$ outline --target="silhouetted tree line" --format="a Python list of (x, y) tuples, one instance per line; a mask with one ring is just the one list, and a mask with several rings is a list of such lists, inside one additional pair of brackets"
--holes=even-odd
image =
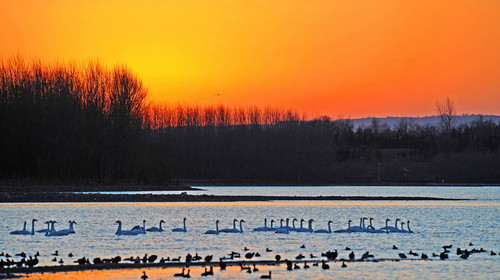
[(132, 182), (142, 184), (164, 184), (181, 179), (202, 179), (217, 183), (294, 184), (349, 184), (407, 182), (500, 183), (500, 150), (500, 126), (479, 116), (476, 122), (455, 127), (450, 121), (446, 127), (420, 126), (403, 119), (393, 129), (374, 119), (370, 126), (355, 129), (349, 119), (331, 120), (327, 115), (310, 120), (297, 112), (272, 108), (211, 106), (160, 105), (147, 103), (147, 91), (137, 77), (125, 67), (119, 66), (110, 70), (93, 61), (84, 66), (68, 65), (44, 65), (36, 61), (28, 63), (19, 57), (2, 61), (0, 72), (0, 178), (35, 178), (45, 181), (70, 180), (105, 183)]

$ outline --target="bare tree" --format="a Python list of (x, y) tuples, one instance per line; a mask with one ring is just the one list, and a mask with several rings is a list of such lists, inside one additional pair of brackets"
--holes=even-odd
[(443, 102), (439, 101), (440, 100), (436, 101), (436, 110), (440, 118), (440, 125), (443, 132), (448, 133), (452, 130), (456, 123), (456, 111), (454, 102), (451, 98), (447, 97)]

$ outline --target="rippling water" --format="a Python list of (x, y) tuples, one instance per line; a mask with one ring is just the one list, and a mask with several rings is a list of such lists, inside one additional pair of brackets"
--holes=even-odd
[[(146, 254), (156, 254), (161, 257), (175, 257), (197, 252), (201, 255), (213, 254), (216, 259), (232, 251), (241, 251), (245, 246), (262, 254), (261, 259), (274, 259), (274, 254), (279, 254), (284, 258), (294, 259), (299, 253), (317, 255), (328, 250), (339, 249), (340, 257), (347, 258), (349, 251), (341, 250), (347, 246), (356, 252), (358, 258), (364, 251), (370, 251), (377, 258), (397, 258), (400, 251), (408, 254), (409, 250), (431, 254), (440, 252), (443, 245), (454, 244), (453, 250), (448, 261), (428, 261), (351, 263), (347, 269), (341, 269), (339, 264), (332, 264), (333, 271), (323, 271), (315, 267), (309, 270), (287, 272), (284, 267), (260, 268), (265, 272), (272, 270), (276, 279), (374, 278), (379, 279), (453, 278), (458, 279), (498, 279), (500, 272), (500, 256), (490, 256), (489, 250), (500, 251), (500, 210), (500, 187), (440, 188), (442, 191), (424, 189), (417, 187), (405, 189), (390, 187), (361, 187), (356, 195), (368, 193), (378, 196), (389, 194), (399, 196), (419, 196), (476, 198), (469, 201), (438, 201), (405, 202), (397, 201), (371, 202), (278, 202), (238, 203), (72, 203), (0, 204), (2, 219), (0, 231), (0, 250), (12, 253), (24, 251), (31, 255), (39, 250), (41, 254), (41, 264), (54, 265), (51, 254), (58, 249), (66, 263), (72, 262), (67, 255), (71, 251), (74, 255), (73, 260), (79, 257), (142, 256)], [(375, 227), (383, 227), (386, 218), (410, 220), (414, 234), (381, 234), (359, 233), (332, 234), (292, 233), (286, 236), (270, 233), (252, 232), (252, 228), (263, 226), (263, 218), (278, 220), (282, 218), (315, 219), (314, 229), (326, 228), (327, 220), (333, 220), (332, 229), (346, 228), (349, 218), (356, 222), (363, 216), (375, 218)], [(24, 221), (33, 218), (43, 221), (58, 220), (57, 229), (67, 228), (67, 220), (77, 220), (76, 234), (62, 237), (47, 237), (42, 234), (31, 236), (13, 236), (8, 232), (21, 228)], [(141, 223), (143, 219), (147, 220), (146, 227), (157, 226), (161, 219), (166, 221), (167, 232), (133, 236), (115, 236), (116, 220), (123, 221), (125, 230)], [(243, 234), (223, 234), (212, 236), (203, 234), (206, 230), (215, 228), (215, 219), (221, 220), (221, 228), (232, 227), (233, 218), (245, 220)], [(461, 260), (453, 253), (456, 247), (465, 248), (485, 248), (489, 253), (474, 254), (467, 260)], [(232, 278), (255, 279), (257, 275), (247, 275), (233, 269), (220, 274), (217, 268), (215, 276)], [(138, 279), (141, 274), (119, 273), (114, 272), (101, 279)], [(169, 229), (182, 226), (182, 217), (187, 217), (188, 233), (173, 233)], [(281, 193), (301, 193), (301, 188), (277, 188)], [(156, 273), (173, 273), (172, 270), (150, 270), (150, 276)], [(244, 188), (239, 189), (239, 195), (248, 190), (255, 193), (257, 189)], [(194, 268), (192, 276), (198, 277), (201, 271)], [(271, 248), (275, 252), (265, 253), (265, 247)], [(340, 195), (336, 186), (335, 193), (322, 195)], [(400, 250), (393, 250), (391, 245), (397, 245)], [(354, 187), (344, 187), (350, 191)], [(39, 221), (37, 228), (43, 227)], [(475, 246), (468, 246), (471, 241)], [(304, 244), (306, 249), (299, 248)]]

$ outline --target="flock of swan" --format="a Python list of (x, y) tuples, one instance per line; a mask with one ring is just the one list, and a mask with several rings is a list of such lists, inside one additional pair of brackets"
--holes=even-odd
[[(394, 226), (389, 226), (388, 223), (391, 219), (386, 219), (385, 227), (377, 229), (372, 225), (373, 218), (362, 217), (364, 218), (360, 218), (360, 226), (351, 226), (352, 221), (348, 220), (348, 228), (332, 231), (331, 227), (332, 221), (327, 222), (328, 229), (322, 229), (314, 230), (312, 225), (315, 219), (308, 219), (308, 227), (304, 227), (304, 219), (300, 220), (300, 227), (296, 227), (295, 223), (299, 221), (297, 218), (292, 219), (292, 226), (290, 226), (290, 218), (280, 219), (280, 227), (274, 227), (275, 220), (270, 220), (270, 227), (267, 226), (267, 218), (264, 219), (264, 226), (255, 228), (252, 231), (259, 232), (272, 232), (280, 234), (288, 234), (292, 232), (329, 233), (352, 233), (357, 232), (380, 233), (413, 233), (410, 227), (410, 221), (402, 222), (398, 217), (395, 221)], [(144, 219), (143, 226), (136, 226), (129, 230), (122, 230), (122, 221), (116, 221), (118, 224), (118, 228), (115, 234), (120, 235), (131, 235), (144, 234), (147, 232), (159, 232), (163, 231), (162, 226), (163, 220), (160, 221), (159, 227), (154, 227), (146, 229)], [(206, 231), (205, 234), (217, 235), (220, 233), (244, 233), (243, 224), (245, 220), (233, 219), (233, 228), (219, 228), (220, 221), (216, 219), (215, 226), (215, 230), (211, 229)], [(174, 228), (172, 232), (187, 232), (186, 225), (186, 218), (183, 218), (183, 228)], [(365, 220), (369, 220), (369, 226), (365, 225)], [(400, 226), (398, 228), (398, 222), (400, 222)], [(237, 225), (239, 221), (239, 229)]]
[[(77, 225), (76, 221), (69, 221), (69, 227), (68, 229), (58, 230), (55, 229), (55, 225), (58, 221), (49, 220), (51, 221), (47, 221), (44, 223), (48, 225), (46, 229), (37, 230), (36, 232), (41, 233), (45, 233), (46, 236), (63, 236), (75, 233), (74, 226), (76, 223)], [(31, 231), (26, 230), (27, 223), (25, 220), (24, 224), (23, 229), (10, 232), (10, 234), (15, 235), (34, 235), (35, 233), (35, 223), (38, 219), (32, 219), (32, 224)]]
[[(119, 220), (115, 222), (118, 224), (118, 228), (116, 232), (114, 233), (117, 235), (131, 235), (146, 234), (146, 232), (161, 232), (166, 231), (162, 228), (162, 224), (166, 222), (162, 219), (159, 223), (159, 227), (156, 227), (146, 228), (145, 223), (146, 225), (146, 220), (143, 220), (143, 224), (142, 227), (138, 225), (129, 230), (123, 230), (122, 227), (122, 222)], [(186, 225), (186, 218), (184, 218), (183, 221), (183, 227), (181, 228), (175, 228), (171, 230), (174, 232), (187, 232)]]
[[(268, 227), (267, 218), (264, 219), (264, 226), (255, 228), (252, 231), (259, 232), (272, 232), (280, 234), (288, 234), (292, 232), (327, 233), (353, 233), (357, 232), (380, 233), (413, 233), (410, 227), (410, 221), (402, 222), (398, 217), (395, 221), (394, 226), (389, 226), (390, 219), (386, 219), (385, 227), (376, 229), (373, 225), (374, 218), (361, 217), (359, 226), (351, 226), (352, 220), (348, 220), (348, 228), (332, 231), (331, 227), (332, 221), (327, 221), (327, 229), (322, 229), (314, 230), (313, 227), (314, 218), (307, 221), (308, 226), (304, 227), (305, 220), (301, 218), (300, 223), (300, 227), (296, 227), (296, 222), (300, 222), (295, 217), (290, 225), (290, 218), (280, 219), (280, 223), (279, 227), (274, 227), (275, 221), (273, 220), (270, 221), (270, 227)], [(148, 232), (161, 232), (165, 231), (162, 226), (166, 221), (161, 220), (158, 227), (154, 227), (146, 228), (146, 220), (143, 219), (142, 226), (137, 225), (129, 230), (122, 229), (122, 221), (117, 220), (118, 228), (115, 235), (132, 235), (145, 234)], [(63, 236), (75, 233), (73, 226), (78, 223), (74, 221), (69, 221), (69, 228), (61, 230), (56, 230), (54, 225), (58, 222), (50, 220), (45, 222), (47, 228), (36, 231), (39, 233), (45, 233), (46, 236)], [(215, 225), (215, 230), (209, 230), (204, 233), (209, 234), (216, 235), (220, 233), (243, 233), (243, 224), (245, 220), (233, 219), (233, 228), (227, 228), (219, 229), (220, 220), (216, 220)], [(35, 226), (36, 219), (33, 219), (31, 231), (27, 230), (27, 223), (25, 220), (23, 229), (10, 232), (13, 235), (35, 235)], [(175, 228), (171, 232), (187, 232), (186, 225), (186, 218), (183, 218), (183, 227)], [(369, 220), (369, 226), (365, 225), (365, 220)], [(239, 228), (236, 226), (239, 220)], [(398, 226), (398, 221), (401, 224)]]

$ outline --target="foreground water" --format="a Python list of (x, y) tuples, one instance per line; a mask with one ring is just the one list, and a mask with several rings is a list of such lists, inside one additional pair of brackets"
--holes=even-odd
[[(491, 256), (489, 250), (500, 251), (500, 219), (498, 214), (500, 209), (500, 188), (464, 188), (445, 188), (430, 195), (423, 194), (421, 186), (403, 190), (423, 196), (465, 198), (475, 198), (469, 201), (429, 201), (413, 202), (395, 201), (373, 202), (289, 202), (227, 203), (112, 203), (0, 204), (2, 219), (0, 231), (0, 250), (9, 253), (27, 252), (29, 256), (40, 251), (41, 265), (59, 265), (51, 261), (53, 251), (58, 250), (66, 264), (82, 256), (90, 257), (139, 256), (155, 254), (161, 257), (176, 257), (198, 252), (202, 256), (213, 254), (215, 259), (225, 256), (232, 251), (243, 252), (244, 247), (260, 252), (264, 261), (274, 259), (275, 254), (280, 254), (283, 258), (294, 259), (299, 253), (319, 255), (324, 251), (338, 249), (340, 254), (339, 258), (346, 258), (350, 251), (342, 250), (348, 245), (358, 256), (367, 250), (378, 258), (397, 258), (400, 251), (408, 254), (409, 250), (430, 255), (442, 251), (442, 245), (454, 244), (448, 261), (424, 261), (351, 263), (347, 268), (341, 269), (339, 264), (331, 264), (332, 270), (324, 271), (317, 267), (306, 270), (287, 272), (284, 267), (261, 267), (261, 275), (272, 269), (274, 279), (316, 279), (337, 278), (414, 279), (418, 278), (491, 279), (499, 278), (500, 272), (500, 256)], [(347, 220), (351, 219), (357, 223), (360, 217), (375, 217), (375, 227), (383, 227), (385, 218), (411, 220), (413, 234), (392, 233), (388, 234), (353, 233), (336, 234), (292, 233), (285, 235), (270, 233), (252, 232), (252, 228), (263, 226), (264, 218), (277, 220), (287, 218), (314, 219), (313, 229), (326, 228), (327, 220), (333, 220), (332, 230), (347, 227)], [(42, 234), (31, 236), (21, 236), (9, 235), (10, 231), (22, 228), (22, 223), (33, 218), (43, 221), (58, 220), (57, 229), (67, 228), (67, 220), (77, 220), (76, 234), (62, 237), (47, 237)], [(165, 232), (133, 236), (115, 236), (116, 220), (123, 221), (125, 230), (141, 223), (144, 218), (147, 222), (146, 227), (157, 226), (161, 219), (166, 221)], [(232, 219), (244, 219), (243, 234), (204, 235), (205, 230), (214, 229), (216, 219), (221, 220), (221, 228), (232, 227)], [(103, 276), (96, 272), (92, 277), (104, 279), (138, 279), (142, 271), (130, 270), (126, 272), (109, 272)], [(242, 273), (237, 268), (220, 273), (217, 268), (215, 278), (255, 279), (259, 275)], [(456, 247), (465, 248), (485, 248), (489, 253), (474, 254), (467, 260), (459, 259), (454, 252)], [(148, 275), (153, 279), (172, 276), (179, 269), (148, 269)], [(74, 273), (58, 274), (59, 279), (65, 275), (72, 279), (88, 279), (88, 273)], [(187, 217), (187, 233), (173, 233), (170, 229), (182, 226), (182, 217)], [(377, 187), (380, 191), (399, 196), (408, 196), (391, 187)], [(373, 187), (358, 188), (358, 194), (373, 193)], [(286, 194), (299, 190), (295, 187), (278, 189)], [(193, 268), (192, 277), (198, 277), (203, 269)], [(240, 194), (251, 189), (239, 188)], [(42, 223), (37, 223), (37, 229), (43, 228)], [(392, 245), (397, 245), (400, 250), (393, 250)], [(69, 252), (73, 252), (74, 258), (68, 258)], [(265, 253), (265, 248), (269, 248), (274, 251)]]

